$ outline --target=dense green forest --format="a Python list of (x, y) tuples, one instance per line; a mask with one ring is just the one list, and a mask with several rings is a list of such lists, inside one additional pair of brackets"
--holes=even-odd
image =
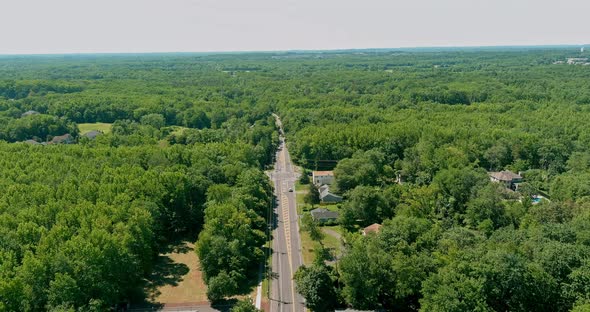
[[(590, 130), (590, 66), (552, 63), (581, 54), (576, 49), (520, 49), (502, 50), (405, 51), (401, 50), (300, 53), (95, 55), (0, 57), (0, 141), (0, 250), (0, 311), (103, 311), (142, 297), (142, 281), (150, 272), (159, 249), (177, 237), (199, 236), (197, 249), (211, 300), (245, 293), (265, 255), (262, 249), (272, 191), (263, 170), (272, 163), (278, 139), (271, 112), (281, 115), (294, 161), (308, 169), (334, 169), (337, 184), (334, 190), (345, 197), (339, 208), (346, 248), (342, 259), (329, 265), (321, 258), (296, 274), (296, 281), (310, 308), (319, 311), (342, 307), (407, 311), (590, 311)], [(516, 193), (490, 182), (487, 171), (521, 171), (525, 181)], [(112, 123), (111, 132), (91, 140), (80, 135), (78, 123)], [(28, 145), (20, 141), (31, 140), (43, 143), (69, 132), (78, 144)], [(384, 224), (378, 234), (362, 236), (359, 229), (373, 223)], [(532, 195), (542, 195), (546, 200), (534, 203)]]

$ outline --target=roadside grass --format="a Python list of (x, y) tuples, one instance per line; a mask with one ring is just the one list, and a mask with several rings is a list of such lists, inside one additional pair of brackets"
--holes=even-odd
[(304, 197), (308, 192), (308, 185), (303, 185), (298, 181), (297, 180), (295, 184), (295, 188), (296, 202), (297, 212), (300, 216), (305, 211), (306, 211), (307, 206), (304, 201)]
[[(301, 231), (300, 235), (301, 239), (302, 253), (303, 263), (306, 265), (312, 264), (315, 259), (316, 254), (315, 251), (321, 247), (319, 242), (312, 241), (309, 235), (306, 231)], [(324, 231), (324, 238), (322, 239), (322, 243), (325, 249), (326, 249), (330, 252), (332, 256), (337, 256), (341, 254), (342, 245), (339, 239), (329, 234)], [(331, 226), (326, 228), (332, 229), (339, 228), (339, 226)], [(337, 231), (340, 233), (340, 230)]]
[(315, 258), (315, 255), (314, 250), (320, 245), (316, 242), (312, 241), (309, 235), (306, 231), (301, 231), (300, 234), (302, 250), (302, 254), (303, 262), (304, 265), (308, 265), (312, 263)]
[(78, 124), (78, 127), (81, 135), (82, 135), (89, 132), (94, 130), (99, 131), (100, 131), (106, 134), (111, 132), (111, 123), (80, 123), (82, 124)]

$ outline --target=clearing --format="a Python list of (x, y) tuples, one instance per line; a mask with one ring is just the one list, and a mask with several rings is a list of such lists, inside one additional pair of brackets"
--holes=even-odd
[(80, 123), (82, 124), (78, 124), (78, 127), (81, 135), (82, 135), (89, 132), (94, 130), (99, 131), (100, 131), (106, 134), (111, 132), (111, 123)]
[(164, 305), (186, 303), (207, 303), (207, 298), (206, 294), (207, 288), (202, 279), (202, 273), (199, 268), (199, 261), (194, 249), (194, 244), (189, 242), (183, 242), (175, 247), (170, 252), (159, 255), (159, 261), (154, 269), (154, 273), (148, 283), (147, 291), (148, 299), (151, 303)]

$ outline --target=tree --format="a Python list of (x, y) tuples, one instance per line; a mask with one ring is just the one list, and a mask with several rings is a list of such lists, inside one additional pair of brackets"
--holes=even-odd
[(210, 278), (207, 285), (207, 296), (210, 301), (214, 302), (235, 294), (238, 289), (238, 285), (235, 279), (230, 276), (229, 274), (222, 270), (220, 273)]
[(305, 298), (307, 307), (313, 311), (331, 311), (337, 304), (337, 299), (336, 291), (334, 287), (334, 283), (331, 276), (332, 274), (330, 268), (323, 263), (316, 262), (312, 266), (308, 267), (303, 266), (298, 269), (294, 276), (297, 291)]
[(375, 223), (381, 223), (382, 220), (393, 216), (393, 211), (392, 207), (388, 206), (379, 189), (371, 186), (358, 186), (348, 193), (348, 199), (342, 206), (342, 216), (343, 225), (350, 228), (352, 226), (359, 220), (361, 226), (366, 226)]
[(230, 310), (230, 312), (261, 312), (261, 310), (257, 309), (256, 308), (250, 299), (242, 299), (237, 302)]
[(324, 238), (324, 234), (316, 221), (314, 221), (310, 214), (304, 214), (302, 218), (302, 229), (308, 232), (312, 240), (318, 242), (321, 244), (321, 240)]
[(159, 129), (165, 126), (166, 125), (166, 121), (163, 115), (159, 114), (149, 114), (141, 117), (141, 124), (151, 126), (157, 129)]
[(312, 206), (316, 205), (320, 203), (320, 196), (319, 191), (315, 185), (310, 183), (309, 186), (308, 192), (305, 194), (304, 198), (304, 202)]
[(299, 183), (303, 185), (306, 185), (311, 183), (307, 170), (303, 170), (299, 178)]

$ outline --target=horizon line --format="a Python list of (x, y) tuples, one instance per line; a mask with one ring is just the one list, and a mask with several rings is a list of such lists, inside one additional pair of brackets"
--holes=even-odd
[(528, 44), (518, 45), (466, 45), (416, 46), (394, 47), (378, 47), (356, 48), (300, 49), (239, 50), (219, 50), (197, 51), (146, 51), (134, 52), (108, 51), (86, 52), (67, 52), (33, 53), (0, 53), (0, 57), (15, 56), (52, 56), (75, 55), (126, 55), (149, 54), (208, 54), (212, 55), (217, 54), (254, 54), (258, 53), (262, 54), (273, 53), (312, 53), (335, 52), (360, 51), (385, 51), (406, 50), (429, 49), (451, 50), (462, 49), (482, 49), (505, 48), (534, 48), (538, 49), (561, 48), (574, 48), (590, 47), (590, 43), (580, 44), (562, 43), (564, 44)]

